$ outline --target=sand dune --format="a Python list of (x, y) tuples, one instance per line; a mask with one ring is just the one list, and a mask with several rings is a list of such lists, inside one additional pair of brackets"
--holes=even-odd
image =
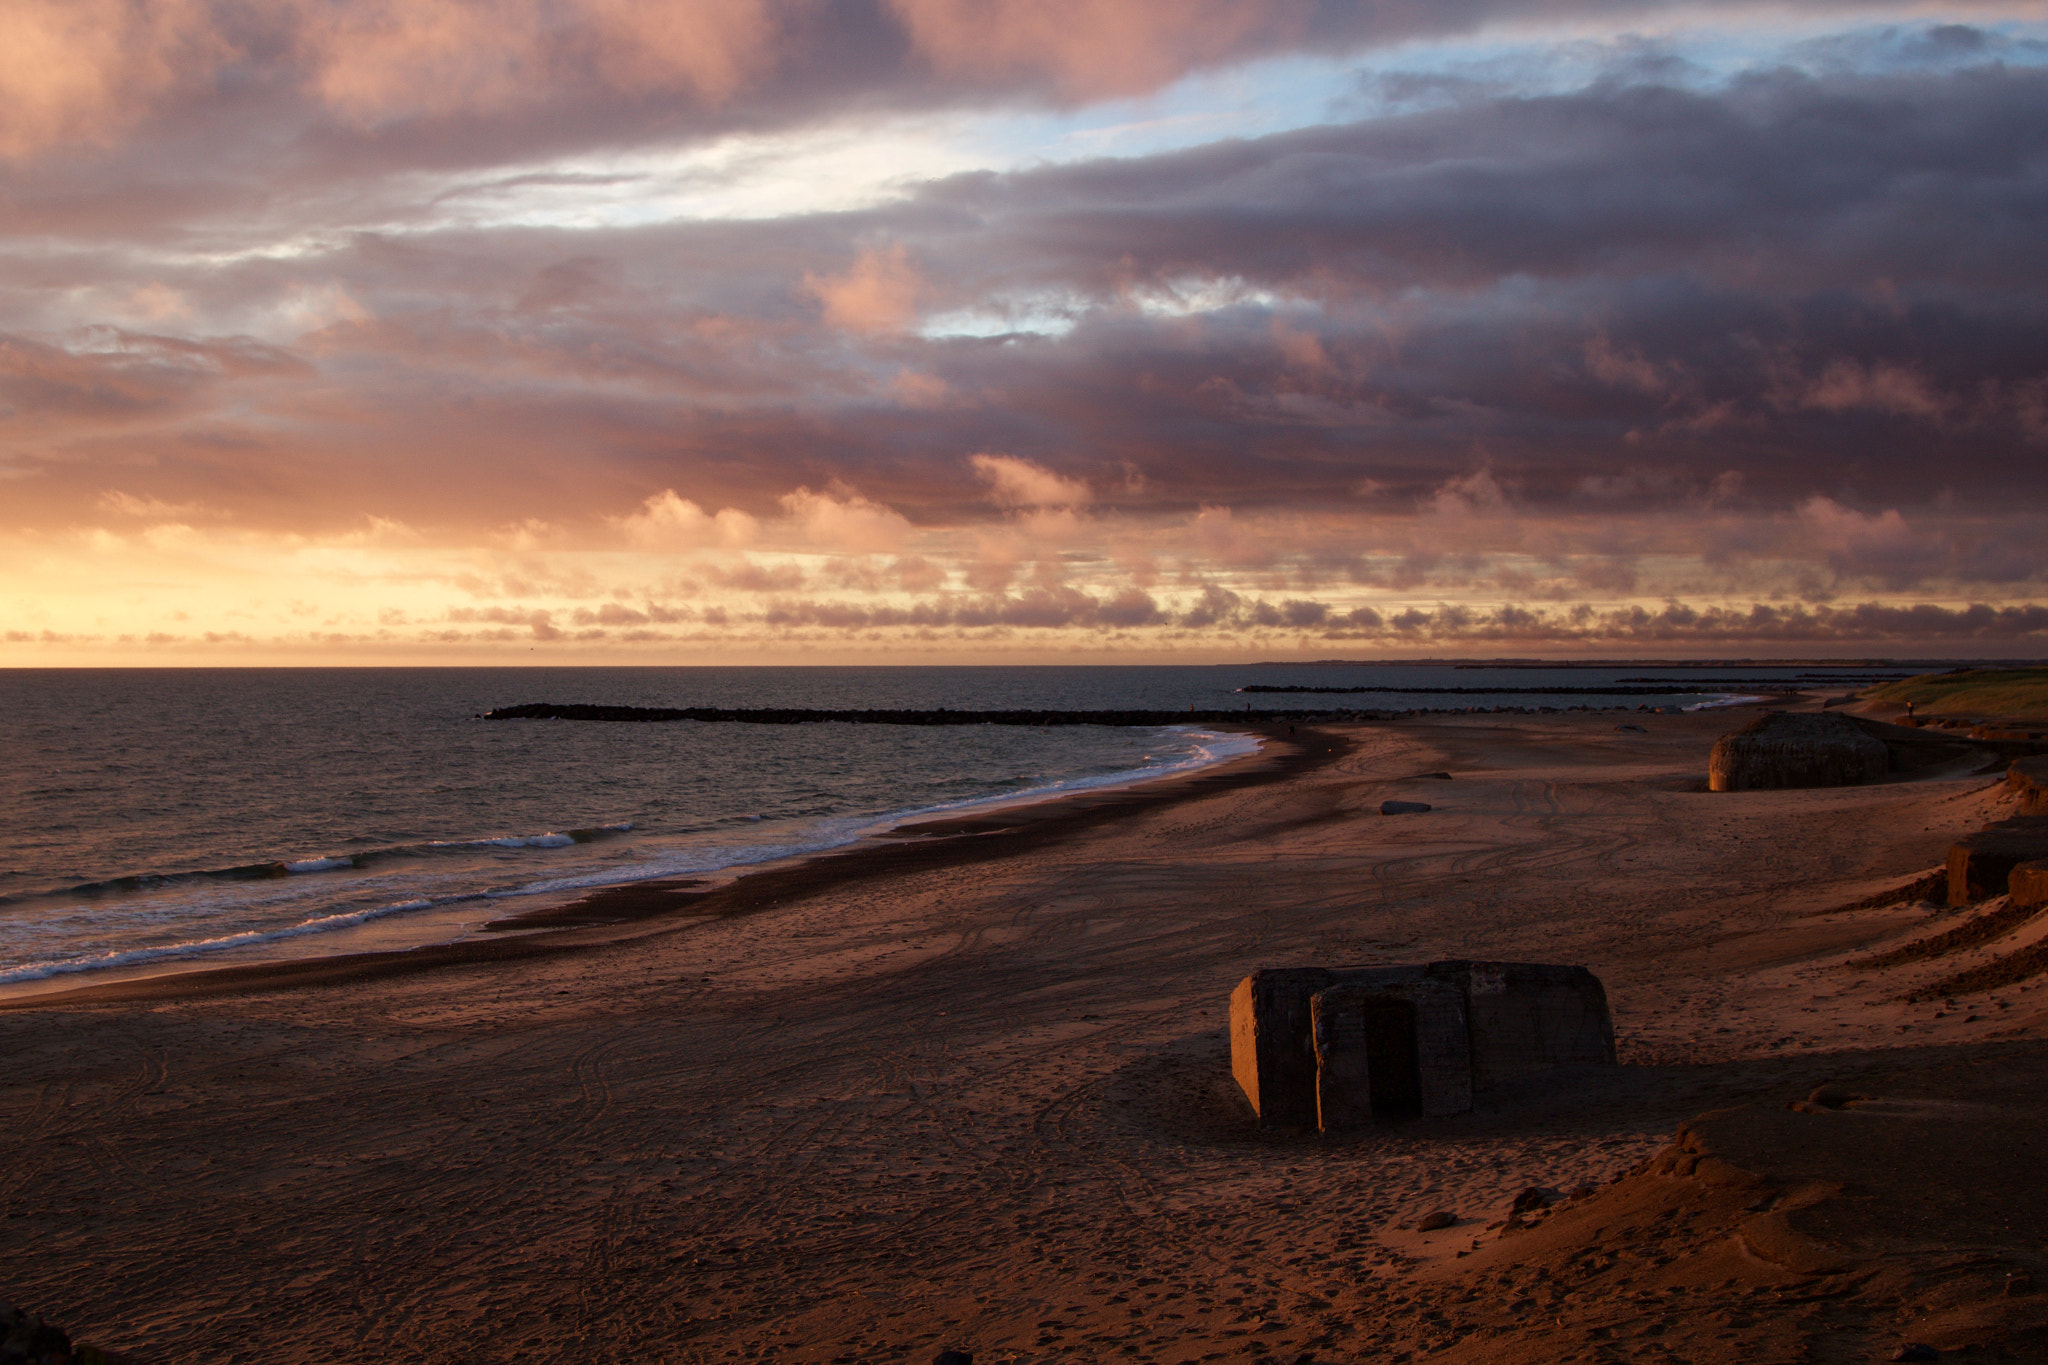
[[(853, 871), (737, 886), (619, 926), (570, 929), (560, 950), (332, 974), (327, 984), (256, 975), (0, 1011), (0, 1292), (98, 1342), (166, 1361), (919, 1360), (954, 1345), (981, 1360), (1529, 1359), (1882, 1360), (1907, 1340), (2042, 1358), (2044, 1297), (2004, 1294), (2008, 1274), (2045, 1271), (2038, 1171), (2048, 994), (2036, 980), (1970, 1000), (1903, 1002), (1954, 960), (1856, 967), (1873, 950), (1952, 927), (1965, 914), (1919, 903), (1828, 913), (1929, 871), (1955, 836), (2005, 812), (1999, 778), (1963, 771), (1849, 790), (1708, 794), (1704, 766), (1728, 716), (1649, 716), (1630, 734), (1610, 716), (1449, 717), (1358, 728), (1252, 784), (1216, 780), (1050, 823), (927, 832)], [(1230, 1081), (1225, 1030), (1230, 987), (1257, 965), (1396, 962), (1452, 956), (1586, 963), (1608, 984), (1624, 1066), (1496, 1093), (1474, 1114), (1383, 1129), (1352, 1143), (1257, 1133)], [(1523, 1230), (1496, 1228), (1521, 1190), (1588, 1187)], [(1874, 1100), (1788, 1109), (1827, 1083)], [(1429, 815), (1381, 818), (1381, 800), (1428, 800)], [(1459, 1215), (1451, 1229), (1413, 1229), (1437, 1208)]]

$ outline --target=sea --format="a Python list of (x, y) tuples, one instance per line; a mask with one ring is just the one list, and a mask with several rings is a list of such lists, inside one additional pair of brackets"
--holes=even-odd
[(734, 875), (747, 867), (842, 847), (916, 817), (1157, 779), (1255, 751), (1257, 739), (1228, 729), (1187, 724), (1150, 727), (485, 721), (483, 711), (531, 702), (718, 708), (1302, 710), (1457, 711), (1515, 707), (1658, 709), (1723, 705), (1774, 685), (1850, 689), (1901, 671), (1843, 667), (1559, 667), (1321, 663), (1164, 666), (465, 668), (0, 670), (0, 995), (22, 995), (138, 975), (462, 940), (519, 911), (595, 888), (657, 878)]

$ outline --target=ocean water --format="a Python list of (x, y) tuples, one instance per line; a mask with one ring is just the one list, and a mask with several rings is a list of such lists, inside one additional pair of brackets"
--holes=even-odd
[[(47, 989), (104, 977), (447, 940), (577, 889), (735, 868), (844, 845), (913, 815), (1133, 781), (1225, 760), (1256, 747), (1243, 735), (1186, 725), (1155, 728), (483, 722), (478, 712), (532, 700), (666, 706), (872, 708), (1447, 709), (1504, 705), (1698, 705), (1718, 699), (1692, 690), (1645, 696), (1556, 695), (1526, 689), (1613, 684), (1648, 676), (1727, 686), (1799, 677), (1803, 670), (1505, 669), (1250, 665), (1221, 667), (130, 670), (0, 670), (0, 992)], [(1339, 694), (1240, 692), (1246, 685), (1402, 689)]]

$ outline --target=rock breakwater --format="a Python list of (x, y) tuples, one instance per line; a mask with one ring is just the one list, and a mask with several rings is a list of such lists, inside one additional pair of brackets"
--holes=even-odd
[(781, 724), (834, 723), (939, 726), (988, 725), (1029, 726), (1095, 725), (1132, 727), (1186, 724), (1355, 722), (1382, 719), (1380, 712), (1353, 710), (1186, 710), (1015, 710), (732, 708), (697, 707), (663, 708), (616, 705), (533, 703), (495, 709), (480, 715), (484, 720), (557, 720), (636, 723), (682, 722)]
[[(539, 702), (496, 708), (475, 717), (484, 720), (556, 720), (626, 723), (677, 722), (779, 724), (840, 723), (933, 726), (999, 725), (1024, 727), (1086, 725), (1131, 727), (1177, 725), (1351, 724), (1392, 720), (1415, 712), (1348, 708), (1324, 709), (1209, 709), (1013, 710), (769, 708), (665, 707)], [(1529, 715), (1627, 708), (1579, 706), (1470, 706), (1422, 709), (1429, 714), (1476, 714)]]

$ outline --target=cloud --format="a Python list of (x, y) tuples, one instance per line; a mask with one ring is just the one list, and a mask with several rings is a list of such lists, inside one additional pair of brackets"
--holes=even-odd
[(1864, 364), (1848, 358), (1829, 361), (1820, 376), (1797, 398), (1803, 405), (1835, 412), (1862, 408), (1893, 415), (1938, 418), (1947, 404), (1932, 391), (1926, 379), (1906, 366), (1882, 363)]
[(298, 51), (312, 88), (328, 107), (352, 119), (374, 122), (411, 116), (487, 112), (558, 98), (563, 87), (587, 83), (629, 94), (672, 90), (704, 104), (720, 104), (771, 62), (779, 7), (764, 0), (693, 0), (687, 7), (636, 0), (364, 0), (332, 5), (311, 0), (298, 7)]
[(1245, 50), (1281, 46), (1304, 35), (1314, 6), (1303, 0), (1182, 0), (1171, 4), (1148, 0), (887, 0), (888, 7), (903, 23), (917, 52), (947, 74), (971, 77), (1014, 76), (1043, 79), (1069, 98), (1088, 98), (1139, 93), (1159, 87), (1186, 70), (1214, 63)]
[(198, 502), (170, 502), (152, 497), (138, 496), (117, 490), (107, 490), (98, 501), (98, 505), (104, 510), (139, 519), (169, 520), (205, 514), (208, 510)]
[(68, 418), (121, 420), (178, 406), (197, 398), (217, 381), (306, 374), (306, 364), (286, 351), (244, 337), (195, 340), (135, 333), (103, 327), (89, 330), (66, 345), (0, 332), (0, 397), (18, 412), (60, 414)]
[(1948, 565), (1952, 553), (1942, 538), (1915, 533), (1898, 510), (1890, 509), (1873, 517), (1820, 495), (1801, 503), (1797, 513), (1803, 530), (1839, 571), (1874, 578), (1892, 587), (1905, 587)]
[(881, 333), (903, 331), (917, 316), (917, 299), (923, 283), (900, 243), (885, 250), (880, 248), (863, 251), (846, 273), (831, 278), (805, 274), (804, 289), (821, 303), (827, 324), (854, 332)]
[(226, 58), (231, 50), (216, 31), (207, 5), (198, 0), (13, 0), (0, 11), (0, 96), (8, 115), (0, 124), (0, 158), (26, 158), (56, 143), (105, 141), (132, 124), (141, 106), (172, 88), (188, 64), (206, 68)]
[(414, 152), (430, 164), (445, 164), (450, 126), (510, 118), (529, 135), (572, 144), (634, 135), (655, 109), (665, 130), (705, 136), (731, 129), (814, 124), (836, 107), (919, 109), (1030, 98), (1077, 99), (1152, 91), (1190, 71), (1288, 50), (1327, 52), (1471, 26), (1535, 6), (1527, 0), (1426, 8), (1362, 7), (1336, 0), (891, 0), (879, 5), (829, 5), (810, 0), (313, 0), (247, 5), (231, 0), (13, 0), (0, 14), (0, 94), (11, 114), (0, 136), (0, 155), (28, 158), (62, 146), (165, 133), (173, 142), (189, 123), (221, 135), (209, 114), (263, 112), (248, 134), (255, 145), (280, 128), (303, 127), (360, 144), (401, 125), (429, 131)]
[(729, 507), (708, 515), (693, 501), (680, 497), (672, 488), (646, 498), (639, 511), (615, 520), (631, 542), (649, 547), (667, 549), (738, 548), (752, 543), (759, 533), (759, 523), (745, 512)]
[(1503, 515), (1511, 509), (1507, 493), (1490, 469), (1482, 467), (1467, 474), (1449, 479), (1430, 494), (1425, 505), (1428, 512), (1439, 517), (1455, 519)]
[(1060, 475), (1033, 461), (1005, 455), (977, 454), (970, 457), (969, 463), (980, 477), (991, 486), (993, 498), (999, 506), (1010, 508), (1077, 508), (1092, 502), (1092, 492), (1085, 482)]
[(891, 565), (889, 570), (902, 590), (911, 593), (929, 592), (943, 585), (947, 578), (945, 569), (922, 556), (912, 555), (898, 558)]
[(805, 575), (800, 567), (789, 563), (766, 565), (749, 560), (741, 560), (730, 568), (707, 566), (703, 572), (713, 584), (727, 589), (751, 593), (786, 592), (801, 589), (805, 584)]
[(900, 548), (912, 532), (910, 523), (899, 512), (869, 499), (849, 487), (835, 482), (821, 493), (802, 486), (780, 499), (801, 541), (806, 545), (862, 553), (892, 552)]
[[(264, 7), (210, 0), (25, 0), (0, 19), (0, 98), (9, 97), (11, 249), (0, 270), (0, 532), (45, 537), (105, 521), (110, 559), (234, 557), (266, 535), (334, 551), (374, 516), (414, 527), (411, 555), (447, 549), (501, 607), (547, 611), (565, 646), (582, 630), (722, 629), (773, 599), (926, 609), (932, 629), (1446, 633), (1536, 631), (1581, 641), (1568, 611), (1640, 608), (1676, 638), (1732, 639), (1734, 603), (1808, 601), (1806, 626), (1834, 629), (1813, 603), (1915, 594), (2002, 611), (2039, 587), (2048, 346), (2044, 63), (2006, 34), (1905, 22), (1894, 37), (1797, 52), (1720, 14), (1699, 22), (1758, 59), (1730, 77), (1602, 44), (1597, 78), (1572, 84), (1573, 46), (1528, 36), (1574, 12), (1608, 24), (1649, 7), (1129, 0), (639, 3), (634, 0), (288, 0)], [(1330, 53), (1516, 20), (1509, 77), (1445, 83), (1399, 106), (1368, 92), (1318, 123), (1148, 152), (1061, 160), (889, 181), (846, 203), (722, 219), (728, 191), (783, 164), (790, 129), (854, 151), (871, 126), (912, 115), (949, 148), (1014, 135), (1018, 109), (1090, 100), (1263, 55)], [(689, 622), (578, 619), (614, 589), (642, 613), (694, 597)], [(450, 629), (433, 601), (377, 603)], [(562, 569), (584, 551), (638, 567)]]
[(1219, 564), (1237, 567), (1263, 567), (1272, 564), (1276, 557), (1273, 551), (1238, 522), (1231, 507), (1211, 505), (1199, 508), (1190, 525), (1194, 543), (1206, 559)]

